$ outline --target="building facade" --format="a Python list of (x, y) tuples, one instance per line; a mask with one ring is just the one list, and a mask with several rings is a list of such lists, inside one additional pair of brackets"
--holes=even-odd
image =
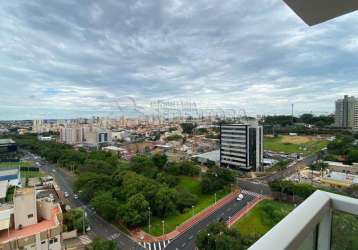
[(23, 189), (15, 189), (13, 200), (13, 204), (3, 204), (0, 208), (0, 250), (61, 250), (62, 248), (61, 242), (62, 224), (62, 211), (59, 204), (45, 198), (41, 199), (37, 199), (36, 194), (36, 190), (31, 188), (27, 188)]
[(0, 161), (12, 161), (15, 159), (17, 159), (16, 154), (17, 156), (17, 146), (16, 142), (11, 139), (0, 139)]
[(262, 126), (245, 124), (232, 124), (228, 125), (220, 125), (220, 166), (225, 167), (250, 171), (262, 171), (263, 165), (263, 130)]
[(335, 104), (335, 127), (354, 130), (358, 132), (358, 99), (352, 96), (345, 95), (343, 99), (338, 99)]
[(60, 129), (60, 142), (71, 145), (80, 144), (90, 144), (96, 146), (107, 143), (111, 142), (111, 134), (109, 131), (98, 128), (91, 125), (85, 124), (76, 124), (69, 126), (65, 126)]

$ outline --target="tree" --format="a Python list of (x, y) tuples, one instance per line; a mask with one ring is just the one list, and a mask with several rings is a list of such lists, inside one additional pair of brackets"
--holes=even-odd
[(199, 232), (196, 239), (196, 246), (201, 250), (240, 250), (245, 249), (240, 233), (235, 229), (228, 229), (225, 223), (216, 223), (215, 224), (211, 224), (208, 228)]
[(119, 207), (117, 214), (123, 221), (125, 223), (129, 226), (137, 226), (142, 224), (147, 221), (147, 212), (149, 205), (148, 201), (145, 198), (142, 194), (138, 194), (129, 198), (128, 203), (123, 206)]
[(168, 160), (167, 156), (165, 154), (157, 153), (152, 156), (152, 160), (155, 166), (159, 168), (159, 169), (163, 169), (166, 164)]
[(102, 174), (110, 175), (114, 172), (116, 171), (117, 167), (116, 165), (112, 165), (102, 160), (86, 160), (83, 165), (78, 168), (79, 172), (84, 172), (84, 171), (97, 173)]
[(87, 228), (89, 224), (87, 218), (84, 218), (84, 213), (83, 209), (77, 208), (76, 209), (72, 209), (64, 214), (64, 230), (67, 231), (71, 231), (75, 229), (80, 232), (83, 232), (83, 223), (85, 224), (85, 228)]
[(307, 124), (311, 124), (312, 120), (314, 116), (311, 114), (302, 114), (300, 117), (300, 118), (302, 122)]
[(216, 167), (209, 169), (203, 176), (201, 184), (201, 189), (203, 193), (208, 194), (212, 193), (219, 190), (227, 187), (231, 185), (230, 184), (234, 182), (234, 174), (229, 170)]
[(196, 124), (192, 123), (184, 123), (180, 124), (180, 125), (184, 133), (189, 134), (191, 134), (193, 130), (196, 126)]
[(97, 193), (91, 201), (91, 205), (99, 212), (101, 216), (103, 216), (106, 220), (113, 221), (116, 219), (116, 213), (118, 205), (118, 203), (113, 197), (111, 192), (109, 191), (102, 191)]
[(151, 157), (150, 157), (143, 155), (138, 155), (134, 157), (133, 157), (130, 163), (131, 170), (132, 170), (145, 176), (152, 178), (158, 173), (158, 169), (156, 165), (154, 163)]
[(74, 184), (75, 188), (76, 189), (74, 190), (81, 191), (81, 197), (87, 200), (91, 200), (97, 192), (109, 190), (113, 187), (111, 182), (112, 178), (110, 176), (102, 174), (87, 172), (85, 172), (78, 175)]
[(98, 238), (96, 238), (87, 248), (87, 250), (120, 250), (117, 245), (115, 241), (105, 240)]
[(347, 157), (348, 163), (350, 164), (354, 163), (358, 163), (358, 149), (353, 149), (349, 150)]
[(182, 213), (183, 213), (185, 209), (190, 208), (198, 202), (198, 197), (187, 190), (182, 188), (178, 188), (180, 189), (177, 189), (178, 193), (177, 200), (177, 209)]
[(157, 216), (161, 216), (163, 218), (175, 212), (176, 208), (177, 198), (178, 195), (176, 190), (174, 189), (169, 188), (165, 187), (161, 187), (157, 193), (156, 193), (154, 201), (154, 212)]
[(183, 162), (178, 162), (170, 163), (167, 170), (170, 173), (174, 175), (194, 176), (198, 176), (200, 173), (201, 169), (191, 161), (181, 161)]
[(157, 174), (156, 179), (159, 183), (164, 184), (171, 188), (177, 186), (177, 185), (179, 182), (179, 178), (176, 176), (170, 174), (164, 173), (160, 172), (162, 173)]

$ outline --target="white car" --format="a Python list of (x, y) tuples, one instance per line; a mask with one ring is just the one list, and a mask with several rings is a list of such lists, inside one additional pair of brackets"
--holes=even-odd
[(68, 192), (64, 192), (64, 197), (67, 198), (69, 197), (69, 193)]
[(236, 199), (237, 201), (241, 201), (244, 197), (243, 194), (239, 194), (237, 198)]
[(77, 194), (74, 194), (74, 199), (78, 200), (77, 199), (79, 198)]

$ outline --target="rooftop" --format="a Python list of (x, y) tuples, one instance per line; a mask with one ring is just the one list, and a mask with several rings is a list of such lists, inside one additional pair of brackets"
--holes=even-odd
[(3, 145), (10, 144), (15, 144), (16, 142), (14, 140), (10, 139), (0, 139), (0, 145), (1, 145), (5, 144)]
[(214, 150), (216, 151), (205, 152), (207, 153), (199, 154), (192, 157), (196, 158), (201, 158), (206, 159), (211, 161), (216, 162), (220, 161), (220, 150)]
[(44, 220), (34, 225), (28, 226), (20, 230), (11, 229), (9, 232), (6, 230), (0, 231), (0, 243), (3, 243), (11, 241), (17, 239), (28, 237), (38, 233), (47, 231), (58, 226), (59, 222), (57, 218), (57, 215), (60, 211), (58, 207), (56, 207), (52, 209), (51, 214), (51, 219), (49, 220)]
[(20, 189), (16, 189), (16, 191), (14, 193), (14, 197), (19, 196), (21, 196), (33, 194), (35, 193), (35, 189), (31, 188), (22, 188)]

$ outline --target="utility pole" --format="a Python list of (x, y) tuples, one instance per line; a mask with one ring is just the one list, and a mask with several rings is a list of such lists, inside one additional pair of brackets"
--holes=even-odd
[(217, 196), (215, 192), (214, 196), (215, 204), (217, 203)]
[(294, 121), (294, 104), (291, 104), (291, 114), (292, 118), (291, 116), (292, 120), (292, 125)]
[(166, 221), (162, 220), (162, 226), (163, 236), (165, 233), (165, 222)]

